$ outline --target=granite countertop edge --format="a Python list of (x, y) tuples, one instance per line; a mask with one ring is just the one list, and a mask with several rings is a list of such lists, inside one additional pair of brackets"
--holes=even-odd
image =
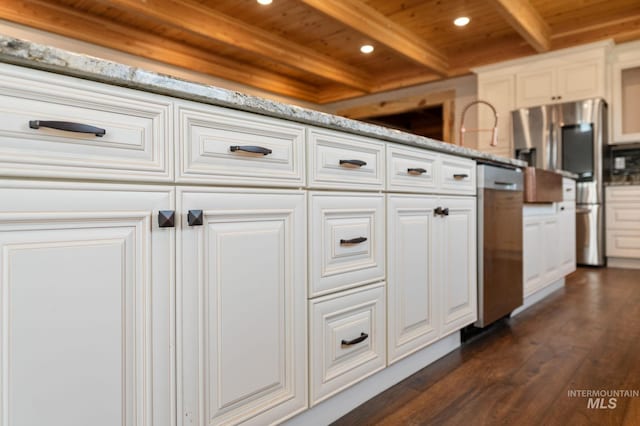
[(32, 42), (0, 34), (0, 61), (13, 64), (140, 90), (264, 115), (374, 138), (416, 147), (469, 158), (488, 161), (498, 164), (520, 167), (527, 166), (524, 161), (506, 158), (412, 134), (297, 106), (287, 104), (208, 85), (197, 83), (131, 66)]

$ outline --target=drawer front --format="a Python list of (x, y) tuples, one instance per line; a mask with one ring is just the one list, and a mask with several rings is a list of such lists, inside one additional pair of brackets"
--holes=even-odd
[(319, 188), (378, 190), (384, 189), (384, 143), (375, 140), (317, 128), (309, 128), (309, 186)]
[(440, 154), (441, 172), (440, 188), (442, 193), (476, 195), (476, 166), (474, 161), (472, 160)]
[(178, 181), (188, 183), (215, 183), (259, 186), (281, 186), (298, 187), (304, 185), (304, 127), (290, 122), (239, 111), (188, 102), (181, 102), (176, 104), (177, 139), (179, 140), (178, 165)]
[(606, 255), (609, 257), (616, 257), (640, 259), (640, 230), (610, 230), (608, 229), (606, 233)]
[(333, 193), (311, 192), (309, 197), (310, 227), (309, 235), (310, 253), (310, 296), (312, 297), (342, 290), (384, 279), (385, 270), (384, 259), (384, 196), (377, 194), (355, 193)]
[(633, 203), (627, 202), (628, 203), (610, 202), (606, 204), (606, 226), (607, 230), (611, 229), (630, 230), (640, 230), (640, 202)]
[(436, 187), (439, 176), (439, 165), (437, 161), (438, 156), (434, 153), (422, 150), (407, 148), (388, 144), (386, 153), (387, 163), (387, 190), (392, 191), (425, 192), (433, 192)]
[(563, 186), (563, 201), (572, 201), (576, 199), (576, 181), (572, 179), (567, 178), (563, 178), (562, 184)]
[(385, 286), (383, 282), (358, 289), (316, 299), (309, 301), (310, 327), (311, 405), (315, 404), (330, 397), (385, 367)]
[[(169, 147), (171, 128), (171, 101), (161, 96), (25, 68), (2, 64), (0, 68), (0, 174), (10, 176), (127, 180), (173, 181), (173, 155)], [(46, 127), (53, 124), (45, 122), (67, 122), (94, 127), (91, 134)]]
[(605, 192), (606, 203), (615, 202), (640, 202), (640, 185), (630, 185), (628, 186), (612, 186), (606, 187)]

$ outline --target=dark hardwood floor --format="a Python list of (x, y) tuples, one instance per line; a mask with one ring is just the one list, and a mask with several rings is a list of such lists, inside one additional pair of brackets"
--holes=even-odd
[[(581, 268), (568, 278), (565, 288), (554, 293), (550, 297), (467, 344), (362, 405), (337, 421), (335, 425), (640, 425), (640, 398), (617, 397), (615, 408), (588, 408), (588, 398), (567, 396), (569, 390), (640, 390), (640, 270)], [(604, 398), (604, 406), (609, 405), (609, 398)]]

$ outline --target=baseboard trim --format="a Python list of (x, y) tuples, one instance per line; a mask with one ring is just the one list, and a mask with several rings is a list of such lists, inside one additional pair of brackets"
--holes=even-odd
[(565, 278), (561, 278), (560, 280), (556, 281), (551, 284), (524, 298), (523, 305), (513, 311), (511, 315), (515, 316), (519, 314), (542, 300), (548, 296), (552, 293), (564, 287), (565, 283)]
[(617, 268), (636, 269), (640, 269), (640, 259), (623, 258), (607, 257), (607, 267)]
[(370, 377), (360, 382), (327, 400), (320, 403), (285, 422), (286, 426), (323, 426), (333, 422), (375, 396), (456, 349), (461, 346), (460, 333), (454, 333), (406, 358), (399, 361)]

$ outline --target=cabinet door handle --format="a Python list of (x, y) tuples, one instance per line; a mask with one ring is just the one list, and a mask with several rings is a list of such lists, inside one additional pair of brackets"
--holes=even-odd
[(467, 174), (454, 174), (453, 177), (454, 179), (459, 180), (464, 179), (469, 177), (469, 175)]
[(443, 208), (441, 207), (436, 207), (434, 210), (434, 216), (443, 215)]
[(572, 188), (568, 188), (564, 191), (569, 192), (573, 191), (572, 190)]
[(347, 346), (354, 345), (360, 343), (365, 340), (369, 337), (367, 333), (362, 332), (360, 336), (352, 340), (346, 341), (348, 340), (343, 340), (342, 339), (341, 344)]
[(171, 210), (160, 210), (158, 213), (158, 226), (161, 228), (165, 228), (169, 227), (171, 228), (175, 227), (175, 211)]
[(98, 137), (102, 137), (106, 134), (106, 130), (104, 129), (89, 125), (79, 123), (59, 121), (51, 121), (31, 120), (29, 123), (29, 127), (33, 129), (38, 129), (42, 127), (78, 133), (82, 133), (93, 134)]
[(566, 210), (565, 209), (564, 205), (563, 207), (560, 207), (561, 212), (562, 211)]
[(340, 240), (340, 244), (358, 244), (367, 241), (367, 238), (365, 237), (359, 237), (351, 239), (347, 240), (343, 239)]
[(423, 174), (427, 172), (427, 170), (423, 168), (408, 168), (407, 171), (407, 173), (412, 174)]
[(442, 215), (444, 216), (448, 216), (449, 214), (449, 208), (444, 208), (442, 211)]
[(359, 160), (339, 160), (339, 164), (341, 165), (345, 165), (345, 164), (354, 166), (361, 167), (365, 166), (367, 164), (365, 161)]
[(203, 223), (203, 211), (201, 210), (189, 210), (188, 213), (187, 217), (187, 221), (189, 226), (201, 226)]
[(241, 151), (260, 154), (267, 155), (272, 153), (272, 150), (270, 149), (259, 146), (230, 146), (230, 151), (232, 152)]

